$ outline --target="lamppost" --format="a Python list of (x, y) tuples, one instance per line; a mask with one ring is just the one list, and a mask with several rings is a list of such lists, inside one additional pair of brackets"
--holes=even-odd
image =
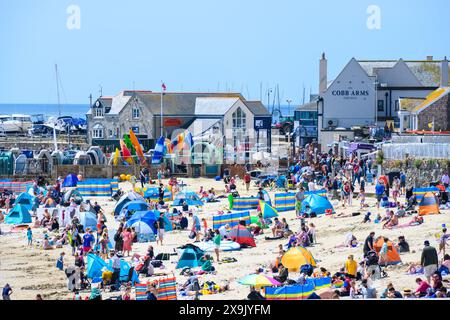
[(288, 111), (289, 115), (291, 115), (290, 111), (292, 110), (290, 109), (292, 100), (291, 99), (287, 99), (286, 101), (288, 104)]
[[(272, 91), (272, 90), (270, 87), (268, 90), (268, 95), (267, 106), (269, 110), (270, 107), (270, 95)], [(272, 116), (273, 114), (273, 109), (272, 111)]]

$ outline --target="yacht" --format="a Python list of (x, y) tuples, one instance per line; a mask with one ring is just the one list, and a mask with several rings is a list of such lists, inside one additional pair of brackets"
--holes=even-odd
[(10, 116), (0, 116), (0, 132), (5, 134), (16, 133), (27, 133), (30, 128), (31, 128), (33, 124), (30, 116), (21, 114), (13, 114)]

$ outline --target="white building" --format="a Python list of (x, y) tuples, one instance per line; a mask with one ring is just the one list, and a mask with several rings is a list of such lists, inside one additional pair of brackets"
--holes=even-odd
[[(322, 131), (329, 131), (338, 128), (350, 129), (355, 126), (371, 126), (376, 124), (383, 126), (387, 120), (392, 120), (399, 126), (398, 112), (400, 108), (400, 99), (408, 98), (423, 99), (439, 87), (448, 86), (449, 72), (447, 58), (442, 61), (436, 61), (431, 57), (421, 61), (389, 60), (357, 60), (353, 57), (333, 81), (328, 82), (327, 65), (327, 60), (324, 53), (320, 61), (319, 106), (319, 142), (321, 142), (320, 135)], [(322, 145), (322, 149), (326, 149), (326, 145)]]

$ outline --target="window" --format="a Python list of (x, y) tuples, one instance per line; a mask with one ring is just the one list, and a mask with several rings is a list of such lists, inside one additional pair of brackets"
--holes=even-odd
[(397, 99), (395, 102), (395, 111), (398, 112), (399, 110), (399, 102)]
[(94, 108), (94, 116), (97, 117), (103, 117), (104, 115), (104, 111), (102, 107), (98, 107)]
[(100, 139), (103, 138), (104, 133), (104, 129), (102, 125), (98, 124), (95, 124), (92, 131), (92, 138), (96, 139)]
[(113, 136), (113, 131), (114, 130), (110, 129), (109, 129), (108, 133), (109, 131), (108, 135), (111, 139)]
[(133, 126), (135, 127), (131, 127), (131, 130), (134, 132), (132, 133), (139, 134), (139, 127), (137, 126)]
[(384, 112), (384, 100), (378, 100), (378, 112)]
[(132, 110), (132, 116), (135, 120), (136, 119), (140, 117), (140, 112), (139, 108), (135, 107)]
[(245, 129), (246, 127), (246, 115), (239, 106), (237, 109), (232, 115), (233, 129), (241, 129), (239, 128)]

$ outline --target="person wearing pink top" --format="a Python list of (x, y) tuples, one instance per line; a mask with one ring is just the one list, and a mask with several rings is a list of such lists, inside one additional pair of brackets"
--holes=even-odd
[(421, 279), (422, 278), (417, 278), (416, 281), (417, 285), (418, 283), (418, 288), (416, 289), (415, 294), (418, 297), (422, 297), (426, 295), (427, 291), (427, 289), (431, 287), (426, 281)]

